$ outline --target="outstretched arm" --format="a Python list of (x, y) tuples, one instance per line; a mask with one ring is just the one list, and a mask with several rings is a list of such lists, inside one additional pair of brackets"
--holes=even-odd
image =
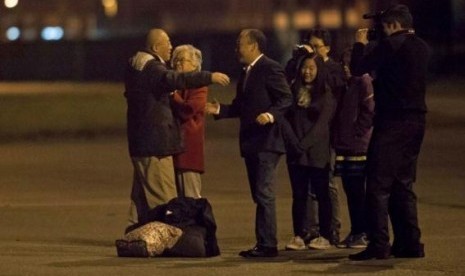
[(165, 65), (155, 62), (147, 65), (153, 67), (148, 71), (151, 73), (152, 81), (156, 83), (159, 81), (165, 85), (168, 91), (181, 90), (187, 89), (198, 88), (205, 86), (211, 85), (212, 83), (219, 84), (224, 86), (228, 85), (230, 81), (228, 76), (222, 73), (205, 71), (183, 73), (172, 70), (168, 70)]

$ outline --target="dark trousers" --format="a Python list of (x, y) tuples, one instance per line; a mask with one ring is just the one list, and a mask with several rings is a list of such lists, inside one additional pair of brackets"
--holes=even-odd
[(365, 185), (366, 175), (360, 175), (348, 176), (342, 175), (341, 177), (343, 186), (347, 199), (349, 214), (351, 225), (351, 229), (350, 234), (357, 235), (366, 232), (366, 228), (365, 197)]
[(246, 166), (252, 198), (256, 205), (256, 210), (255, 233), (257, 242), (257, 246), (268, 247), (277, 247), (277, 226), (276, 217), (275, 194), (275, 182), (274, 184), (275, 169), (279, 161), (280, 155), (281, 154), (269, 152), (261, 152), (256, 155), (248, 156), (244, 158)]
[(293, 196), (292, 211), (294, 234), (297, 236), (303, 237), (307, 234), (309, 225), (308, 218), (308, 196), (312, 191), (315, 193), (318, 203), (318, 212), (320, 227), (320, 234), (327, 239), (330, 239), (331, 227), (331, 216), (332, 212), (329, 194), (329, 173), (328, 169), (316, 168), (312, 167), (288, 164), (288, 168)]
[[(339, 189), (337, 183), (334, 178), (333, 173), (332, 168), (329, 172), (328, 182), (329, 180), (329, 194), (331, 206), (332, 213), (331, 218), (331, 229), (334, 235), (340, 236), (339, 235), (341, 227), (341, 221), (339, 207)], [(317, 233), (319, 232), (318, 205), (318, 201), (314, 192), (313, 191), (309, 194), (308, 201), (308, 208), (309, 212), (308, 217), (308, 222), (310, 226), (310, 232)]]
[(367, 189), (366, 193), (370, 247), (377, 250), (387, 250), (389, 246), (388, 216), (390, 217), (394, 236), (394, 245), (406, 248), (418, 248), (421, 234), (418, 225), (416, 196), (412, 188), (416, 175), (416, 165), (424, 135), (425, 127), (424, 120), (408, 121), (396, 120), (392, 121), (388, 120), (375, 121), (374, 129), (368, 152), (367, 177)]

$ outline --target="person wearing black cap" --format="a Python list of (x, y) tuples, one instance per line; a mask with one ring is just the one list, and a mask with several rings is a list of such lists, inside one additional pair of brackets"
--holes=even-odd
[[(360, 76), (365, 73), (375, 72), (374, 88), (375, 108), (374, 128), (367, 156), (367, 183), (366, 204), (369, 241), (368, 247), (363, 251), (348, 257), (353, 260), (385, 259), (392, 255), (399, 258), (417, 258), (424, 257), (424, 245), (420, 242), (421, 232), (418, 224), (416, 195), (413, 190), (416, 174), (416, 166), (425, 131), (425, 114), (427, 110), (425, 102), (426, 76), (430, 52), (429, 46), (417, 36), (412, 28), (412, 15), (406, 5), (395, 5), (380, 14), (379, 19), (386, 35), (371, 51), (364, 55), (363, 51), (368, 41), (368, 29), (358, 29), (352, 54), (351, 67), (353, 75)], [(388, 217), (390, 217), (394, 236), (392, 248), (389, 242)]]

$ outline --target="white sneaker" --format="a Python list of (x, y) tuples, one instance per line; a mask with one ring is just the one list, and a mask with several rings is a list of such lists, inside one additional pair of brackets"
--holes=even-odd
[(301, 237), (297, 236), (294, 236), (290, 241), (285, 247), (286, 250), (304, 250), (307, 248), (305, 244), (303, 239)]
[(321, 236), (312, 240), (311, 240), (308, 246), (311, 249), (317, 249), (322, 250), (329, 249), (331, 246), (330, 241)]
[(347, 247), (349, 248), (358, 249), (366, 248), (367, 247), (369, 242), (365, 233), (361, 233), (363, 234), (355, 235), (354, 235), (351, 241), (347, 243)]

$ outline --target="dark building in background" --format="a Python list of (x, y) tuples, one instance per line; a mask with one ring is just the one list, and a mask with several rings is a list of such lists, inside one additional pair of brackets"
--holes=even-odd
[(237, 0), (97, 0), (1, 0), (0, 5), (0, 78), (5, 80), (52, 79), (97, 80), (121, 80), (125, 61), (130, 54), (143, 44), (145, 32), (152, 27), (161, 27), (169, 33), (175, 45), (182, 43), (192, 43), (201, 49), (204, 54), (204, 68), (223, 71), (232, 74), (238, 71), (234, 53), (236, 34), (243, 28), (258, 28), (264, 30), (270, 39), (269, 55), (283, 62), (289, 57), (292, 47), (299, 42), (301, 34), (310, 28), (318, 26), (330, 29), (333, 34), (333, 55), (337, 56), (341, 49), (352, 43), (354, 30), (361, 26), (369, 26), (371, 20), (363, 20), (362, 15), (367, 12), (385, 9), (390, 3), (404, 3), (410, 6), (414, 15), (417, 31), (434, 45), (437, 65), (450, 57), (463, 55), (457, 42), (463, 37), (456, 33), (464, 30), (463, 0), (383, 1), (355, 0), (257, 0), (251, 1)]

